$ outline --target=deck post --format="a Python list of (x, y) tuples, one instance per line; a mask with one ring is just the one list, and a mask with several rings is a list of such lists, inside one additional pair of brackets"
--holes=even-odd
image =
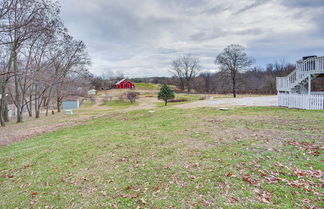
[(308, 94), (310, 97), (311, 93), (311, 74), (309, 74), (308, 79)]
[(311, 74), (309, 74), (308, 79), (308, 109), (311, 109)]

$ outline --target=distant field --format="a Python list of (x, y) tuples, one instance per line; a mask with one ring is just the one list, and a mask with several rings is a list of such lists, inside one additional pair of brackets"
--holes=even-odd
[(139, 110), (126, 113), (112, 113), (103, 118), (94, 120), (82, 125), (63, 129), (12, 145), (0, 147), (0, 208), (116, 208), (213, 208), (217, 207), (230, 208), (285, 208), (324, 207), (322, 200), (324, 191), (322, 184), (323, 165), (321, 159), (324, 136), (324, 111), (308, 111), (279, 108), (235, 108), (230, 111), (220, 111), (216, 108), (174, 109), (170, 108), (156, 108), (153, 113), (146, 110)]
[(159, 84), (147, 83), (134, 83), (134, 84), (136, 88), (136, 89), (140, 89), (153, 90), (157, 90), (161, 87), (160, 86)]
[(119, 100), (111, 100), (113, 101), (108, 101), (101, 104), (103, 106), (113, 107), (120, 108), (126, 108), (131, 106), (138, 105), (138, 103), (136, 103), (136, 102), (132, 104), (127, 100), (123, 101)]

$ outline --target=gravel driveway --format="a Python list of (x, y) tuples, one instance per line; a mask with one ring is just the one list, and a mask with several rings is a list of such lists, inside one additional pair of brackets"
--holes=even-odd
[(208, 100), (204, 100), (191, 103), (181, 104), (182, 105), (177, 105), (177, 107), (187, 108), (198, 107), (202, 107), (223, 106), (277, 106), (278, 104), (278, 100), (277, 96), (261, 96), (259, 97), (255, 97), (235, 98), (224, 98)]

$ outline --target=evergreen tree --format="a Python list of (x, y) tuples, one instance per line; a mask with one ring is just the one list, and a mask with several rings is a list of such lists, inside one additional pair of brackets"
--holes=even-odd
[(159, 94), (158, 92), (158, 99), (160, 100), (164, 100), (165, 102), (165, 106), (166, 106), (169, 99), (173, 99), (175, 96), (174, 97), (174, 92), (170, 87), (165, 84), (161, 87)]

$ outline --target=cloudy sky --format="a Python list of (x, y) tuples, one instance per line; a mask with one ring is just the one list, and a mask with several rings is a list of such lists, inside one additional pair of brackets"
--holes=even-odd
[(91, 72), (100, 75), (104, 73), (122, 73), (127, 77), (154, 76), (169, 76), (170, 62), (181, 54), (191, 54), (199, 57), (204, 70), (209, 71), (217, 70), (213, 62), (216, 56), (229, 44), (236, 43), (245, 46), (249, 55), (255, 58), (257, 66), (263, 66), (276, 60), (290, 62), (294, 62), (301, 57), (307, 55), (324, 55), (324, 0), (189, 0), (61, 0), (62, 10), (62, 17), (71, 34), (76, 38), (84, 41), (87, 45), (92, 61)]

